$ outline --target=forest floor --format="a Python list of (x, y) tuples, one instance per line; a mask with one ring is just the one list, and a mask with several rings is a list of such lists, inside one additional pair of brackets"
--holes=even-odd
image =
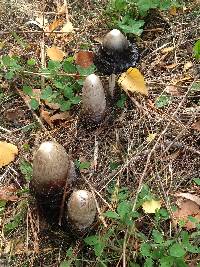
[[(123, 106), (118, 108), (115, 103), (110, 104), (109, 109), (104, 121), (97, 127), (86, 128), (80, 118), (80, 110), (79, 106), (70, 110), (66, 119), (57, 121), (50, 126), (41, 116), (40, 111), (31, 110), (24, 95), (19, 93), (21, 89), (21, 81), (15, 81), (10, 84), (5, 79), (1, 79), (0, 104), (0, 139), (16, 145), (20, 151), (14, 162), (0, 169), (0, 183), (3, 188), (13, 186), (18, 190), (16, 194), (17, 200), (7, 202), (5, 206), (1, 205), (1, 219), (0, 266), (60, 266), (61, 262), (66, 259), (66, 251), (73, 246), (73, 257), (79, 260), (76, 266), (98, 266), (94, 258), (90, 255), (91, 251), (85, 247), (82, 236), (71, 237), (59, 227), (52, 225), (43, 218), (39, 212), (33, 196), (29, 193), (28, 184), (23, 173), (22, 162), (26, 161), (32, 163), (33, 154), (41, 142), (48, 140), (53, 140), (63, 145), (73, 161), (90, 162), (90, 167), (79, 171), (80, 188), (87, 188), (93, 191), (99, 204), (99, 213), (105, 212), (112, 203), (107, 196), (109, 187), (117, 185), (120, 189), (126, 187), (134, 201), (141, 184), (148, 184), (153, 194), (161, 200), (163, 207), (170, 208), (177, 192), (183, 192), (200, 194), (200, 189), (194, 184), (193, 179), (200, 178), (200, 100), (199, 91), (191, 90), (199, 81), (200, 66), (193, 56), (193, 47), (195, 42), (200, 36), (199, 27), (200, 23), (199, 8), (195, 6), (173, 14), (169, 12), (159, 13), (153, 12), (147, 19), (143, 33), (136, 40), (140, 53), (140, 61), (137, 67), (144, 76), (149, 92), (148, 98), (137, 94), (129, 94)], [(104, 35), (110, 30), (107, 24), (108, 17), (104, 14), (108, 1), (68, 1), (68, 16), (75, 30), (65, 38), (55, 35), (47, 35), (35, 26), (31, 26), (25, 22), (33, 20), (41, 14), (47, 19), (49, 23), (58, 18), (56, 3), (52, 1), (6, 1), (0, 0), (1, 5), (0, 28), (0, 54), (17, 55), (26, 59), (35, 58), (42, 65), (41, 55), (46, 46), (56, 45), (69, 54), (73, 55), (84, 47), (93, 52), (97, 48)], [(167, 94), (171, 101), (160, 109), (155, 104), (159, 96)], [(144, 232), (148, 232), (147, 228), (152, 229), (152, 222), (151, 215), (144, 215)], [(98, 231), (98, 224), (102, 223), (100, 215), (91, 232)], [(108, 266), (123, 265), (118, 257), (116, 262)], [(43, 105), (43, 109), (48, 112), (52, 109)], [(108, 76), (104, 76), (105, 86), (107, 86)], [(29, 45), (27, 49), (19, 40)], [(168, 225), (165, 229), (169, 229), (170, 221)], [(189, 264), (192, 259), (187, 259)], [(87, 232), (84, 237), (91, 233)]]

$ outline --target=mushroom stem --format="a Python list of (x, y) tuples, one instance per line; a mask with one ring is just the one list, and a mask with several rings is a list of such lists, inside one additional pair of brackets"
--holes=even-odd
[(116, 74), (112, 73), (109, 77), (109, 88), (108, 86), (109, 90), (109, 93), (112, 99), (114, 98), (115, 92), (116, 78)]

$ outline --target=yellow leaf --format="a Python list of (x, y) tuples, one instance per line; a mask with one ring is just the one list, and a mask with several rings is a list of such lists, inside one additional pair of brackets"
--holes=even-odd
[(54, 47), (48, 47), (47, 50), (47, 55), (51, 60), (58, 61), (62, 61), (65, 55), (65, 53), (57, 47), (53, 46)]
[(64, 24), (63, 28), (61, 30), (62, 32), (67, 34), (71, 32), (73, 32), (73, 27), (72, 23), (68, 21), (68, 22)]
[(148, 94), (148, 90), (143, 76), (137, 68), (133, 68), (131, 67), (124, 73), (122, 73), (122, 74), (118, 80), (118, 84), (121, 86), (124, 91), (138, 92), (139, 93), (147, 96)]
[(156, 213), (154, 212), (158, 209), (159, 210), (161, 206), (161, 205), (160, 201), (152, 200), (148, 200), (150, 201), (145, 201), (142, 205), (143, 209), (145, 213)]
[(156, 133), (150, 133), (147, 137), (147, 142), (151, 142), (155, 139), (156, 135)]
[(0, 168), (7, 165), (14, 160), (15, 157), (18, 153), (18, 148), (14, 145), (13, 144), (1, 141), (0, 142)]

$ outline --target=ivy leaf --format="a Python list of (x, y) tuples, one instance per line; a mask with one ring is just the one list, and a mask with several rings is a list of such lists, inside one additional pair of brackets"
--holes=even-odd
[(73, 91), (71, 87), (67, 85), (68, 86), (64, 86), (63, 91), (64, 96), (68, 98), (69, 99), (71, 99), (74, 95)]
[(66, 101), (62, 101), (60, 105), (60, 109), (61, 111), (65, 111), (70, 110), (72, 104), (70, 100)]
[(26, 85), (24, 85), (22, 89), (23, 89), (23, 91), (26, 95), (31, 96), (33, 95), (33, 91), (31, 87)]
[(73, 65), (73, 63), (67, 60), (65, 60), (63, 64), (63, 70), (68, 73), (76, 73), (76, 67), (77, 66)]
[(130, 33), (134, 34), (138, 36), (140, 36), (143, 31), (144, 30), (140, 27), (144, 27), (143, 26), (145, 22), (142, 20), (136, 20), (132, 19), (128, 16), (127, 16), (123, 17), (123, 18), (121, 22), (118, 22), (118, 25), (121, 30), (126, 33)]

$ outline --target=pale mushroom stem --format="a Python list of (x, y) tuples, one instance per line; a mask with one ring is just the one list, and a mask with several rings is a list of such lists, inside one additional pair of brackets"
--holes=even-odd
[(114, 73), (110, 75), (109, 78), (109, 88), (108, 86), (109, 90), (109, 93), (112, 99), (114, 98), (114, 94), (116, 82), (116, 73), (115, 75)]

